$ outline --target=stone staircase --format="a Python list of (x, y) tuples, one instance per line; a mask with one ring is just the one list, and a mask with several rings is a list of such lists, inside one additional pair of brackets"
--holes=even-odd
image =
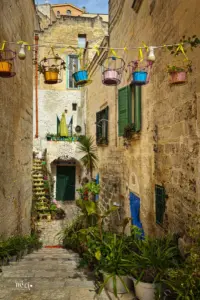
[[(100, 300), (115, 299), (115, 297), (104, 291), (100, 296), (96, 294), (94, 279), (90, 272), (82, 269), (78, 269), (79, 256), (71, 251), (60, 248), (43, 248), (43, 249), (28, 255), (19, 261), (10, 263), (10, 265), (2, 267), (2, 271), (0, 274), (0, 299), (9, 300), (85, 300), (96, 299)], [(134, 299), (132, 295), (127, 295), (122, 298), (129, 300)]]

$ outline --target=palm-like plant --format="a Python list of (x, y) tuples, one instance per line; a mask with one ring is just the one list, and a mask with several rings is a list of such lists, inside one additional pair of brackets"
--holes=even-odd
[(94, 145), (94, 141), (92, 137), (90, 136), (88, 137), (84, 136), (86, 137), (82, 137), (79, 142), (80, 144), (78, 148), (80, 152), (84, 153), (84, 155), (81, 159), (81, 161), (85, 167), (87, 171), (88, 174), (90, 174), (90, 179), (92, 179), (93, 171), (96, 166), (96, 164), (98, 160), (96, 153), (96, 149)]

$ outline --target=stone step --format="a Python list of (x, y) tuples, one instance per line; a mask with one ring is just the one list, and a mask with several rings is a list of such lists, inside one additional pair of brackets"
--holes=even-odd
[[(104, 291), (100, 296), (96, 295), (94, 289), (90, 289), (81, 286), (78, 288), (75, 286), (68, 286), (63, 288), (55, 287), (49, 291), (48, 289), (36, 289), (36, 290), (32, 287), (28, 290), (19, 290), (21, 289), (15, 290), (6, 290), (0, 293), (3, 298), (1, 297), (0, 299), (9, 300), (81, 300), (95, 300), (93, 299), (100, 300), (108, 300), (109, 298), (108, 297)], [(110, 299), (114, 299), (115, 298), (110, 298)]]

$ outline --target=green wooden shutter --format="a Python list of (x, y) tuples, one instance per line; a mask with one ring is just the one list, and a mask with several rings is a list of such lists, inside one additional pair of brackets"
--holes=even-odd
[(156, 208), (156, 223), (161, 225), (163, 222), (164, 215), (165, 209), (165, 188), (162, 186), (156, 185), (155, 188), (155, 192)]
[(134, 89), (134, 130), (135, 132), (139, 132), (141, 129), (141, 86), (135, 86)]
[(118, 134), (119, 136), (123, 136), (125, 126), (131, 123), (131, 89), (130, 85), (118, 90)]
[(57, 135), (60, 136), (60, 120), (57, 115)]
[(96, 144), (100, 143), (99, 142), (99, 140), (102, 136), (102, 128), (101, 124), (102, 125), (100, 121), (101, 119), (101, 112), (102, 111), (96, 113)]
[[(105, 119), (108, 120), (109, 120), (109, 109), (108, 105), (105, 109)], [(106, 144), (108, 144), (108, 123), (110, 122), (106, 122), (106, 126), (105, 124), (106, 128)]]

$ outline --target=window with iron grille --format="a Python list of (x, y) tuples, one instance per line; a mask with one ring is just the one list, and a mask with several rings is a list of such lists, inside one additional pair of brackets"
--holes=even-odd
[(165, 188), (162, 186), (156, 185), (155, 188), (155, 197), (156, 215), (156, 223), (160, 225), (164, 224), (163, 223), (164, 216), (165, 210), (165, 203), (166, 199)]
[(68, 74), (67, 79), (67, 87), (70, 88), (76, 89), (75, 83), (74, 79), (72, 75), (78, 70), (78, 56), (76, 55), (69, 55), (68, 57), (68, 61), (67, 66), (68, 64), (68, 71), (67, 69)]
[(118, 135), (120, 136), (124, 136), (125, 130), (129, 131), (127, 127), (131, 126), (130, 127), (133, 132), (139, 132), (141, 129), (141, 88), (140, 86), (136, 86), (134, 87), (130, 85), (129, 85), (119, 89), (118, 94)]
[(108, 145), (108, 117), (109, 107), (107, 106), (106, 108), (96, 113), (96, 141), (97, 145)]

